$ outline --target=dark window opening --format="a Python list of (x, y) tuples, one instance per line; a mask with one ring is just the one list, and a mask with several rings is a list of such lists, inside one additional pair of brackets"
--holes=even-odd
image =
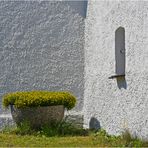
[(115, 71), (116, 75), (125, 75), (125, 64), (126, 60), (125, 53), (125, 29), (123, 27), (119, 27), (115, 32)]

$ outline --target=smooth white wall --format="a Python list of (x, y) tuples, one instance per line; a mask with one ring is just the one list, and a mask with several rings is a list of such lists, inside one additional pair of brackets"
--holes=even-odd
[[(88, 2), (85, 37), (86, 37), (85, 44), (85, 86), (84, 99), (85, 97), (84, 106), (84, 127), (88, 128), (88, 127), (92, 126), (100, 128), (100, 126), (105, 129), (111, 134), (119, 134), (125, 129), (129, 129), (129, 131), (138, 136), (144, 138), (148, 138), (148, 69), (148, 5), (148, 1), (99, 1), (90, 1)], [(118, 27), (125, 27), (125, 37), (126, 59), (126, 74), (125, 78), (111, 79), (107, 78), (115, 74), (115, 32)]]

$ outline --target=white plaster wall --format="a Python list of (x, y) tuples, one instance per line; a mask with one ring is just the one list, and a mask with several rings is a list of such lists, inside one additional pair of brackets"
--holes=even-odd
[[(84, 127), (87, 128), (91, 126), (99, 127), (100, 126), (105, 129), (111, 134), (120, 134), (124, 129), (128, 129), (132, 134), (137, 135), (142, 138), (148, 138), (148, 2), (146, 1), (99, 1), (88, 1), (88, 10), (86, 22), (85, 43), (85, 86), (84, 99), (85, 97), (84, 106)], [(115, 74), (115, 30), (121, 26), (125, 28), (125, 37), (126, 59), (126, 73), (125, 80), (109, 79), (107, 78)]]
[[(78, 112), (82, 110), (83, 104), (84, 80), (84, 19), (83, 15), (80, 11), (76, 9), (76, 5), (75, 3), (75, 7), (71, 7), (69, 2), (47, 1), (1, 1), (0, 3), (0, 107), (1, 105), (1, 101), (2, 95), (9, 92), (20, 91), (38, 90), (61, 91), (69, 91), (73, 93), (77, 98), (77, 104), (74, 111)], [(0, 116), (3, 112), (1, 106), (0, 108)], [(81, 5), (83, 9), (83, 5), (81, 4)], [(79, 5), (78, 1), (77, 5)]]

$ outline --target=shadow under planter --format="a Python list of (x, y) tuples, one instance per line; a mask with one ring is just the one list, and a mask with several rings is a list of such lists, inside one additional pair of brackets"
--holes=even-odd
[(28, 122), (30, 124), (31, 128), (40, 128), (44, 125), (51, 125), (49, 124), (55, 122), (59, 122), (63, 119), (64, 115), (64, 107), (63, 105), (51, 106), (34, 107), (19, 108), (15, 108), (14, 105), (11, 105), (11, 111), (12, 117), (14, 121), (17, 125), (19, 125), (24, 122)]

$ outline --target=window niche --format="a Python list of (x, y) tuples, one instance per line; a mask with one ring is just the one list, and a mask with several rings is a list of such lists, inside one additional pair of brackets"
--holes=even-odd
[(119, 27), (115, 32), (115, 72), (116, 74), (108, 78), (111, 79), (116, 78), (117, 82), (117, 85), (120, 90), (122, 88), (127, 89), (127, 85), (125, 77), (125, 73), (126, 59), (126, 55), (125, 51), (126, 53), (125, 46), (125, 29), (123, 27)]
[(123, 27), (119, 27), (115, 32), (115, 72), (117, 76), (123, 76), (121, 75), (125, 76), (125, 64), (126, 60), (125, 53), (125, 29)]
[(125, 48), (125, 29), (123, 27), (119, 27), (115, 32), (115, 75), (114, 75), (108, 78), (113, 79), (111, 78), (125, 77), (125, 64), (126, 62), (125, 51), (126, 53)]

